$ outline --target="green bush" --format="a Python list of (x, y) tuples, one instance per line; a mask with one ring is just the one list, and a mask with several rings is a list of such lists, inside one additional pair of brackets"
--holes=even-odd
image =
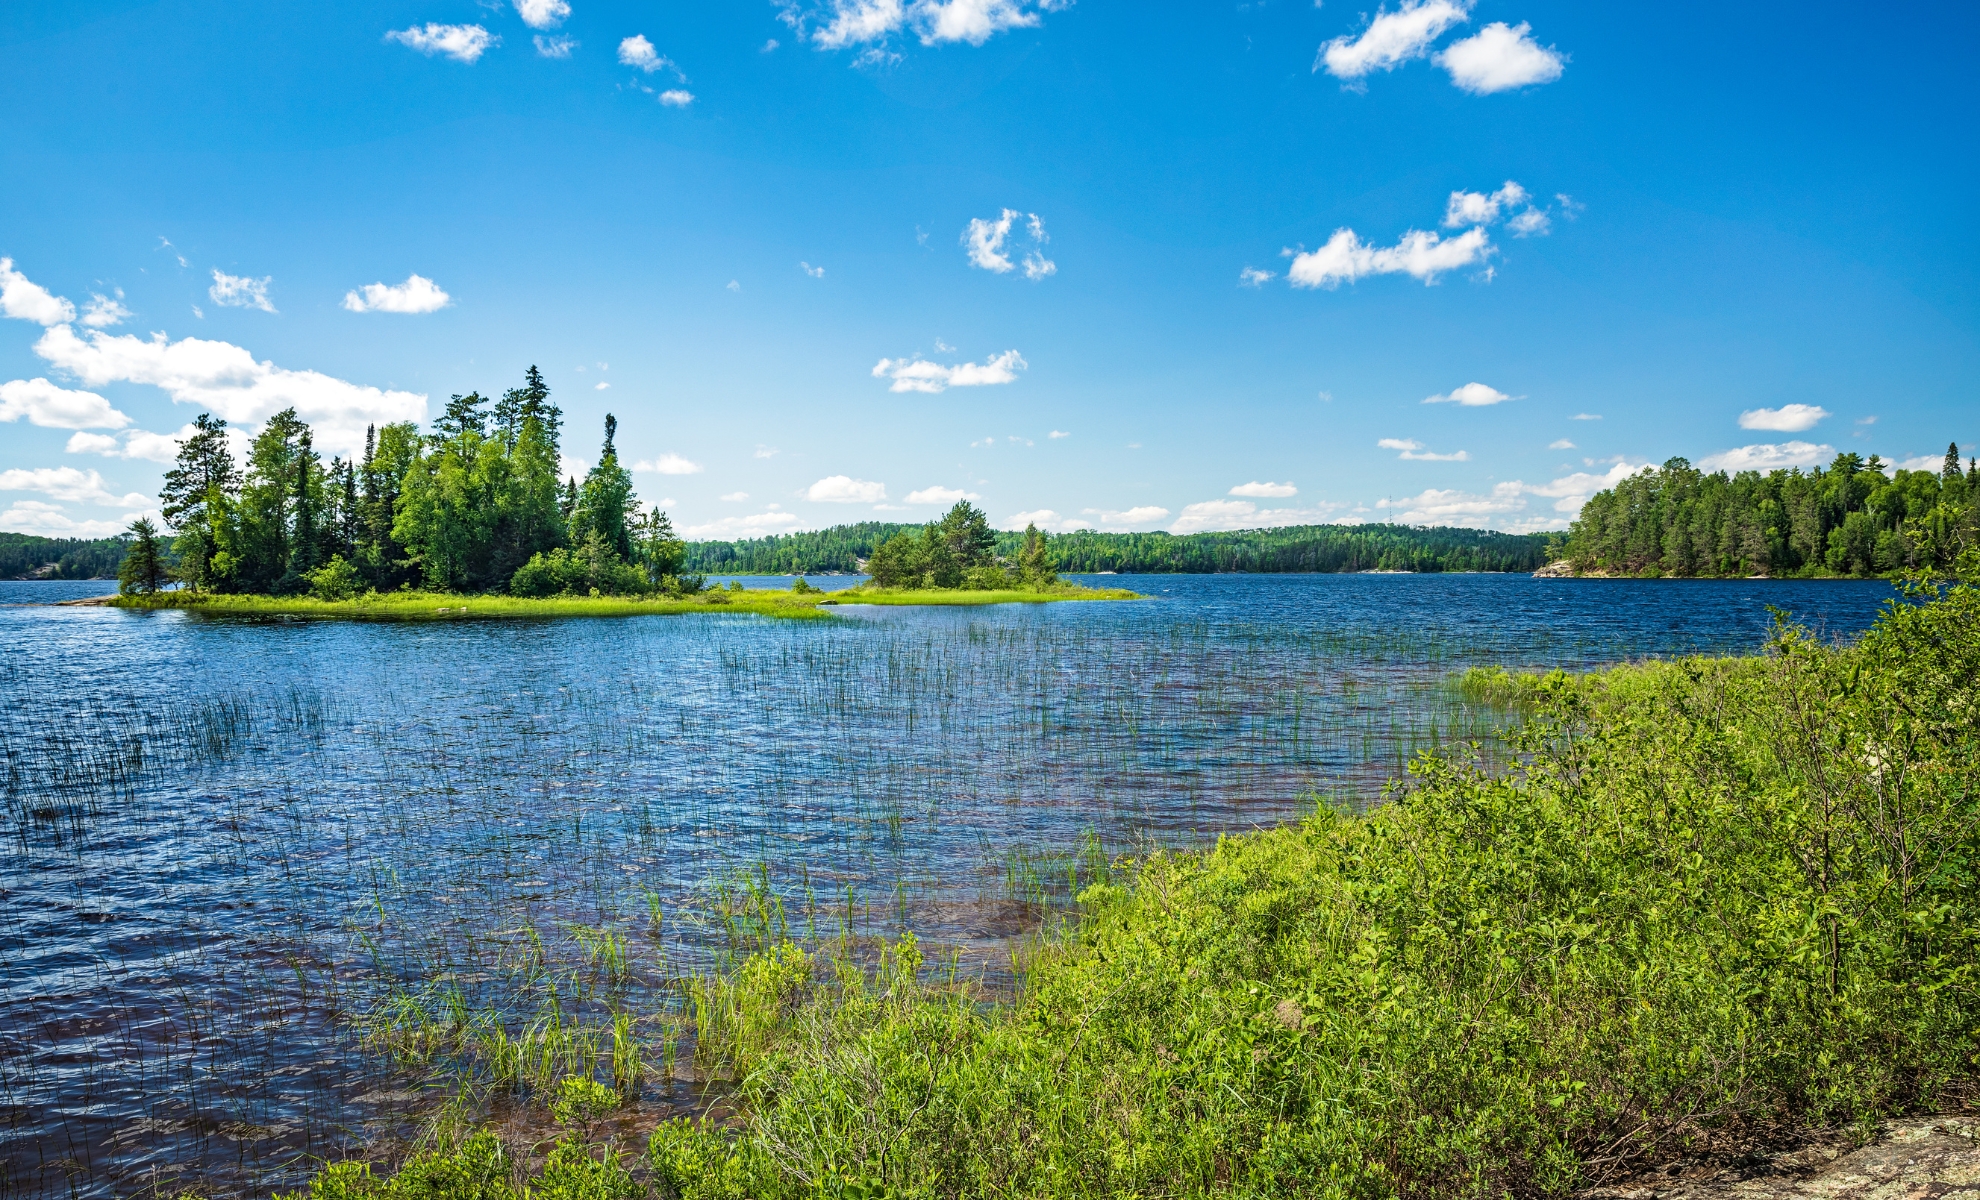
[(333, 555), (326, 565), (309, 572), (305, 576), (311, 596), (319, 600), (332, 601), (348, 600), (365, 590), (365, 581), (356, 568), (340, 555)]
[(542, 597), (561, 595), (636, 595), (646, 592), (651, 586), (644, 572), (620, 559), (593, 530), (577, 548), (558, 547), (547, 554), (538, 553), (516, 571), (510, 582), (510, 592), (517, 596)]

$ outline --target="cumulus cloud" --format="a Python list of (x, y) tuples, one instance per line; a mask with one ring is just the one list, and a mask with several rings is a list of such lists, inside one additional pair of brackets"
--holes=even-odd
[(1263, 509), (1246, 500), (1215, 500), (1186, 505), (1172, 526), (1170, 531), (1180, 534), (1203, 531), (1272, 528), (1294, 525), (1323, 523), (1344, 506), (1337, 504), (1322, 504), (1315, 507)]
[(270, 313), (278, 312), (269, 299), (268, 292), (273, 277), (254, 278), (242, 276), (230, 276), (217, 269), (212, 269), (213, 282), (208, 290), (209, 298), (216, 304), (223, 307), (253, 308)]
[(1527, 202), (1529, 198), (1527, 191), (1516, 182), (1508, 180), (1497, 191), (1490, 193), (1457, 191), (1450, 194), (1442, 224), (1449, 229), (1473, 225), (1489, 225), (1497, 222), (1503, 213)]
[(11, 503), (0, 515), (0, 530), (59, 538), (98, 538), (117, 534), (127, 527), (128, 521), (122, 518), (112, 520), (94, 519), (78, 520), (72, 517), (61, 506), (38, 501), (22, 500)]
[(1037, 525), (1048, 530), (1056, 527), (1064, 528), (1064, 518), (1053, 509), (1039, 509), (1015, 513), (1006, 518), (1002, 523), (1003, 528), (1021, 530), (1028, 525)]
[(1379, 247), (1363, 243), (1352, 229), (1339, 228), (1325, 245), (1316, 250), (1295, 255), (1287, 276), (1294, 287), (1331, 289), (1366, 276), (1405, 273), (1430, 284), (1445, 272), (1483, 263), (1495, 252), (1483, 227), (1477, 227), (1445, 240), (1433, 232), (1410, 230), (1393, 247)]
[(1507, 221), (1507, 228), (1517, 238), (1544, 236), (1551, 231), (1551, 223), (1549, 216), (1542, 210), (1530, 208)]
[(1824, 444), (1814, 444), (1797, 440), (1778, 444), (1756, 444), (1730, 449), (1706, 457), (1697, 464), (1702, 470), (1730, 472), (1753, 471), (1765, 472), (1783, 468), (1814, 465), (1835, 455), (1834, 447)]
[(906, 502), (911, 505), (952, 505), (965, 499), (973, 501), (982, 499), (979, 495), (959, 489), (942, 487), (937, 485), (910, 492), (906, 497)]
[(1232, 487), (1228, 494), (1234, 496), (1258, 498), (1287, 498), (1297, 494), (1297, 487), (1290, 481), (1284, 483), (1252, 481)]
[(1452, 403), (1467, 407), (1492, 406), (1515, 398), (1479, 382), (1471, 382), (1454, 389), (1449, 393), (1433, 395), (1422, 400), (1423, 404)]
[(1741, 429), (1781, 432), (1801, 432), (1809, 429), (1832, 414), (1820, 406), (1792, 402), (1777, 409), (1763, 408), (1741, 412), (1737, 423)]
[(1071, 436), (1069, 432), (1054, 429), (1048, 433), (1048, 438), (1053, 440), (1067, 438)]
[(473, 64), (489, 49), (499, 44), (500, 39), (478, 24), (458, 25), (428, 23), (423, 26), (413, 26), (401, 31), (389, 31), (385, 36), (386, 41), (396, 41), (430, 57), (439, 54), (466, 64)]
[(718, 499), (725, 502), (743, 502), (749, 500), (749, 494), (745, 491), (736, 491), (719, 496)]
[(121, 303), (123, 296), (122, 289), (117, 289), (116, 298), (93, 293), (81, 319), (84, 325), (94, 328), (113, 326), (131, 318), (134, 314)]
[(704, 470), (703, 466), (675, 453), (666, 453), (653, 460), (637, 462), (631, 468), (636, 471), (657, 473), (667, 475), (689, 475), (699, 473)]
[(1445, 69), (1456, 86), (1474, 94), (1487, 94), (1552, 82), (1562, 75), (1567, 58), (1552, 47), (1541, 47), (1530, 36), (1530, 24), (1523, 22), (1516, 27), (1494, 21), (1472, 37), (1455, 42), (1435, 57), (1436, 63)]
[(1475, 494), (1456, 489), (1428, 489), (1414, 496), (1395, 499), (1385, 498), (1377, 501), (1376, 508), (1396, 511), (1395, 519), (1403, 523), (1432, 525), (1481, 526), (1492, 523), (1492, 519), (1521, 511), (1526, 508), (1523, 485), (1516, 481), (1509, 481), (1495, 486), (1490, 494)]
[(685, 107), (693, 103), (695, 97), (692, 93), (684, 89), (669, 89), (659, 93), (658, 102), (664, 106), (677, 107)]
[(804, 498), (814, 502), (847, 503), (878, 503), (886, 500), (885, 484), (879, 482), (858, 480), (845, 475), (835, 475), (818, 480), (805, 491)]
[(1468, 461), (1468, 452), (1460, 450), (1454, 453), (1440, 454), (1429, 451), (1419, 442), (1414, 439), (1382, 438), (1377, 443), (1379, 448), (1399, 451), (1399, 459), (1409, 461)]
[[(1407, 524), (1497, 528), (1517, 532), (1566, 528), (1590, 496), (1648, 468), (1646, 463), (1618, 461), (1605, 473), (1576, 472), (1538, 485), (1515, 480), (1498, 483), (1487, 493), (1471, 493), (1458, 489), (1428, 489), (1414, 496), (1378, 500), (1376, 508), (1393, 513), (1391, 519)], [(1554, 501), (1546, 510), (1535, 512), (1530, 501), (1536, 498)]]
[(1568, 450), (1575, 449), (1578, 447), (1571, 440), (1563, 438), (1550, 443), (1547, 448), (1551, 450)]
[(546, 37), (539, 34), (531, 39), (540, 57), (552, 59), (569, 59), (579, 44), (575, 39), (561, 35)]
[(571, 15), (571, 7), (567, 0), (514, 0), (514, 7), (525, 24), (536, 30), (547, 30), (553, 28)]
[(730, 540), (759, 537), (792, 531), (800, 522), (794, 514), (773, 510), (749, 515), (726, 517), (710, 522), (682, 526), (680, 532), (684, 538), (694, 540)]
[(1020, 264), (1014, 262), (1005, 248), (1015, 221), (1021, 216), (1025, 218), (1024, 233), (1030, 244), (1021, 261), (1023, 277), (1035, 282), (1056, 273), (1056, 264), (1044, 256), (1042, 248), (1049, 240), (1040, 217), (1006, 208), (994, 219), (973, 218), (961, 237), (973, 267), (1001, 274), (1015, 270)]
[(1015, 382), (1017, 371), (1026, 369), (1028, 365), (1016, 349), (988, 358), (983, 364), (969, 363), (947, 366), (916, 357), (911, 359), (881, 359), (871, 371), (872, 377), (892, 379), (889, 391), (900, 393), (908, 392), (939, 393), (950, 387), (985, 386)]
[(104, 398), (92, 392), (64, 389), (40, 377), (29, 380), (16, 380), (0, 384), (0, 422), (12, 422), (24, 418), (35, 426), (76, 430), (96, 428), (120, 429), (130, 424), (130, 417), (116, 409)]
[(1154, 528), (1170, 516), (1170, 510), (1159, 506), (1145, 505), (1122, 510), (1085, 509), (1084, 513), (1097, 519), (1101, 527), (1119, 529)]
[(90, 503), (130, 509), (141, 508), (151, 504), (151, 499), (139, 493), (130, 493), (119, 496), (108, 491), (98, 471), (64, 467), (0, 470), (0, 491), (28, 491), (42, 493), (57, 501)]
[(1597, 492), (1614, 487), (1626, 479), (1648, 468), (1649, 464), (1619, 458), (1605, 473), (1576, 472), (1540, 485), (1517, 484), (1527, 494), (1555, 500), (1554, 510), (1569, 519), (1577, 514), (1589, 498)]
[[(782, 19), (821, 49), (840, 49), (883, 42), (905, 29), (912, 28), (924, 46), (960, 42), (980, 46), (998, 32), (1039, 25), (1040, 14), (1065, 7), (1071, 0), (831, 0), (806, 7), (793, 0), (781, 0)], [(894, 56), (869, 51), (863, 62), (888, 61)]]
[(1275, 273), (1248, 266), (1240, 271), (1239, 278), (1240, 286), (1256, 288), (1276, 277)]
[(619, 45), (617, 55), (619, 63), (638, 69), (648, 74), (664, 69), (679, 70), (671, 60), (659, 54), (653, 43), (642, 34), (636, 34), (623, 39)]
[(16, 269), (12, 258), (0, 257), (0, 313), (9, 318), (32, 321), (45, 326), (59, 325), (75, 319), (75, 308), (68, 300), (56, 296), (28, 279)]
[(317, 428), (317, 445), (336, 454), (361, 450), (366, 425), (423, 418), (427, 399), (423, 394), (361, 386), (314, 371), (283, 369), (268, 361), (256, 361), (246, 349), (226, 342), (193, 338), (170, 342), (162, 332), (148, 339), (95, 331), (80, 336), (67, 324), (48, 329), (32, 349), (58, 371), (94, 388), (118, 381), (159, 386), (176, 402), (202, 406), (238, 425), (255, 425), (291, 405)]
[(452, 297), (428, 278), (412, 273), (403, 284), (389, 285), (377, 282), (346, 293), (341, 306), (354, 313), (375, 312), (405, 314), (422, 314), (434, 312), (451, 305)]
[(1391, 70), (1405, 62), (1427, 55), (1430, 45), (1448, 29), (1469, 19), (1469, 0), (1405, 0), (1397, 11), (1380, 10), (1358, 37), (1340, 36), (1324, 44), (1314, 65), (1315, 73), (1323, 67), (1337, 78), (1354, 82), (1377, 70)]
[[(197, 432), (195, 425), (187, 424), (174, 434), (162, 434), (141, 430), (130, 430), (116, 436), (79, 432), (72, 435), (65, 447), (66, 452), (73, 454), (93, 453), (104, 457), (167, 463), (174, 462), (181, 442)], [(237, 459), (244, 457), (247, 448), (245, 434), (228, 439)], [(228, 434), (240, 432), (230, 428)]]

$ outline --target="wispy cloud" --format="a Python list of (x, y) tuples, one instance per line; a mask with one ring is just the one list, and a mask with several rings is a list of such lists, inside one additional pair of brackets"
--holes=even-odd
[(1435, 40), (1452, 27), (1468, 20), (1470, 3), (1451, 0), (1407, 0), (1394, 12), (1382, 8), (1357, 37), (1341, 36), (1323, 44), (1312, 70), (1324, 69), (1336, 77), (1353, 83), (1378, 70), (1388, 71), (1408, 61), (1426, 56)]
[(94, 328), (115, 326), (135, 315), (121, 303), (124, 295), (122, 289), (117, 289), (115, 298), (93, 293), (81, 319), (84, 325)]
[(254, 308), (271, 314), (277, 312), (268, 295), (273, 277), (254, 278), (242, 276), (230, 276), (217, 269), (212, 269), (213, 282), (208, 291), (209, 298), (217, 305), (224, 307)]
[(487, 51), (500, 43), (500, 39), (478, 24), (466, 25), (429, 23), (399, 31), (388, 31), (384, 40), (398, 42), (430, 57), (437, 54), (465, 64), (473, 64)]
[(1578, 447), (1571, 440), (1563, 438), (1550, 443), (1547, 448), (1551, 450), (1568, 450), (1575, 449)]
[(1016, 372), (1026, 369), (1028, 365), (1016, 349), (986, 359), (982, 364), (969, 363), (947, 366), (916, 357), (909, 359), (881, 359), (871, 371), (873, 377), (891, 379), (891, 392), (940, 393), (948, 388), (1006, 384), (1016, 381)]
[(803, 492), (805, 499), (815, 502), (844, 503), (878, 503), (887, 500), (885, 485), (880, 482), (859, 480), (846, 475), (835, 475), (818, 480)]
[(799, 518), (791, 513), (772, 510), (749, 515), (726, 517), (710, 522), (682, 526), (680, 533), (686, 538), (696, 540), (729, 540), (759, 537), (791, 531), (800, 524)]
[[(104, 457), (165, 463), (173, 462), (183, 441), (197, 432), (195, 425), (187, 424), (174, 434), (162, 434), (141, 430), (130, 430), (116, 436), (79, 432), (72, 435), (64, 450), (72, 454), (96, 454)], [(229, 438), (237, 457), (244, 457), (246, 446), (246, 438), (243, 432), (239, 438)]]
[(1085, 509), (1083, 513), (1096, 519), (1102, 528), (1127, 530), (1156, 528), (1170, 516), (1170, 510), (1160, 506), (1144, 505), (1121, 510)]
[(704, 470), (703, 466), (675, 453), (666, 453), (653, 460), (637, 462), (632, 469), (636, 471), (673, 475), (688, 475), (700, 473)]
[(1186, 505), (1171, 527), (1171, 532), (1182, 534), (1203, 531), (1272, 528), (1287, 526), (1325, 523), (1346, 506), (1334, 503), (1325, 503), (1309, 507), (1262, 509), (1247, 500), (1213, 500)]
[(1287, 275), (1294, 287), (1331, 289), (1367, 276), (1404, 273), (1430, 284), (1449, 271), (1483, 264), (1494, 251), (1482, 226), (1445, 240), (1433, 232), (1415, 230), (1407, 231), (1394, 247), (1380, 247), (1363, 243), (1353, 230), (1346, 227), (1336, 230), (1328, 242), (1317, 250), (1295, 254)]
[(13, 422), (24, 418), (31, 424), (42, 427), (76, 430), (98, 428), (120, 429), (130, 424), (131, 418), (116, 409), (103, 397), (92, 392), (64, 389), (43, 378), (0, 382), (0, 422)]
[(1423, 399), (1422, 404), (1454, 403), (1466, 407), (1492, 406), (1515, 398), (1481, 383), (1471, 382), (1454, 389), (1448, 393), (1434, 395)]
[(1276, 277), (1276, 273), (1248, 266), (1239, 271), (1239, 286), (1257, 288)]
[(1504, 213), (1527, 202), (1530, 194), (1516, 182), (1508, 180), (1497, 190), (1490, 193), (1457, 191), (1451, 193), (1447, 203), (1443, 224), (1448, 228), (1458, 228), (1474, 225), (1488, 225), (1496, 223)]
[(131, 509), (146, 507), (152, 503), (151, 498), (139, 493), (120, 495), (109, 492), (101, 475), (95, 470), (84, 471), (73, 467), (63, 467), (0, 470), (0, 491), (27, 491), (41, 493), (59, 501), (89, 503)]
[(0, 257), (0, 313), (9, 318), (31, 321), (46, 326), (63, 324), (75, 320), (75, 308), (68, 300), (54, 295), (41, 286), (34, 283), (16, 269), (12, 258)]
[[(832, 50), (883, 43), (902, 31), (913, 30), (923, 45), (962, 43), (980, 46), (996, 33), (1039, 25), (1040, 14), (1068, 7), (1072, 0), (827, 0), (821, 3), (802, 4), (795, 0), (778, 0), (781, 18), (820, 49)], [(885, 61), (863, 55), (867, 62)]]
[(1070, 432), (1053, 429), (1048, 435), (1048, 439), (1060, 439), (1067, 438), (1071, 436)]
[(906, 497), (906, 503), (913, 505), (952, 505), (961, 500), (981, 500), (980, 495), (960, 489), (944, 487), (937, 485), (910, 492)]
[[(1042, 248), (1049, 241), (1041, 217), (1007, 208), (1002, 209), (999, 216), (991, 219), (977, 218), (971, 220), (961, 236), (972, 266), (999, 274), (1008, 273), (1020, 266), (1026, 279), (1036, 282), (1056, 273), (1056, 264), (1044, 256)], [(1025, 218), (1024, 235), (1030, 243), (1020, 263), (1014, 262), (1005, 248), (1015, 221), (1021, 216)]]
[(375, 312), (401, 314), (427, 314), (449, 306), (452, 302), (451, 296), (430, 279), (412, 273), (403, 283), (392, 285), (377, 282), (346, 293), (341, 306), (354, 313)]
[(532, 40), (539, 55), (544, 58), (561, 60), (571, 58), (579, 43), (571, 37), (560, 35), (546, 37), (540, 34), (534, 36)]
[(1257, 498), (1287, 498), (1297, 494), (1297, 487), (1290, 481), (1284, 483), (1252, 481), (1232, 487), (1227, 494), (1234, 496)]
[(1815, 465), (1834, 456), (1836, 452), (1833, 446), (1796, 440), (1778, 444), (1755, 444), (1734, 448), (1706, 456), (1697, 463), (1702, 470), (1735, 473), (1743, 471), (1765, 472), (1784, 468)]
[(815, 267), (804, 261), (800, 261), (799, 265), (803, 273), (812, 278), (823, 278), (826, 270), (822, 267)]
[(1448, 72), (1455, 86), (1474, 94), (1488, 94), (1552, 82), (1561, 77), (1568, 57), (1552, 47), (1541, 47), (1530, 35), (1530, 24), (1523, 22), (1515, 27), (1500, 21), (1485, 26), (1478, 34), (1451, 44), (1434, 59)]
[(1783, 432), (1801, 432), (1809, 429), (1832, 414), (1820, 406), (1792, 402), (1777, 409), (1761, 408), (1742, 412), (1737, 420), (1741, 429)]
[(62, 506), (34, 500), (21, 500), (11, 503), (0, 515), (0, 530), (50, 537), (73, 538), (96, 538), (114, 535), (124, 530), (128, 523), (128, 515), (114, 519), (75, 519)]
[(1462, 450), (1452, 453), (1440, 454), (1427, 450), (1423, 444), (1414, 439), (1382, 438), (1377, 443), (1379, 448), (1399, 451), (1398, 458), (1408, 461), (1455, 462), (1469, 461), (1468, 453)]

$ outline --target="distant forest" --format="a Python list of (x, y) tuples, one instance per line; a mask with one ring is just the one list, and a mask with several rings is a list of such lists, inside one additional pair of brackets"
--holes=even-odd
[(84, 579), (115, 579), (130, 540), (125, 536), (96, 539), (56, 539), (16, 533), (0, 533), (0, 579), (12, 580), (33, 579), (71, 580)]
[(1839, 454), (1826, 469), (1728, 473), (1700, 471), (1683, 458), (1674, 458), (1589, 499), (1566, 539), (1565, 556), (1579, 572), (1687, 577), (1788, 576), (1869, 576), (1909, 569), (1950, 568), (1964, 549), (1980, 546), (1980, 463), (1970, 459), (1963, 470), (1954, 444), (1937, 471), (1890, 470), (1876, 455)]
[[(1076, 573), (1348, 572), (1365, 570), (1518, 572), (1536, 570), (1548, 560), (1544, 535), (1515, 535), (1482, 530), (1373, 524), (1354, 526), (1300, 526), (1248, 531), (1185, 534), (1075, 532), (1048, 537), (1045, 551), (1053, 571)], [(825, 529), (730, 542), (689, 542), (686, 569), (707, 574), (782, 574), (854, 572), (876, 547), (900, 533), (919, 534), (920, 525), (866, 522)], [(1024, 533), (1003, 530), (997, 534), (996, 556), (1014, 562), (1020, 555)]]

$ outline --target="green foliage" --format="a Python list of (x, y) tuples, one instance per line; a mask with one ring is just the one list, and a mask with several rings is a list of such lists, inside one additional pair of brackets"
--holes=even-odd
[(1827, 469), (1705, 474), (1678, 457), (1591, 497), (1571, 530), (1562, 552), (1577, 570), (1617, 574), (1692, 577), (1767, 575), (1869, 575), (1917, 569), (1948, 571), (1965, 549), (1980, 545), (1980, 466), (1959, 471), (1956, 445), (1939, 472), (1898, 470), (1888, 477), (1881, 459), (1840, 453)]
[(126, 595), (152, 595), (157, 593), (168, 576), (168, 570), (159, 545), (156, 526), (146, 516), (134, 519), (128, 531), (130, 539), (128, 552), (118, 569), (119, 593)]
[(514, 573), (509, 590), (516, 596), (541, 597), (560, 595), (634, 595), (649, 590), (649, 579), (640, 569), (617, 558), (595, 530), (587, 530), (583, 542), (574, 549), (557, 548), (546, 554), (538, 553)]
[(554, 1119), (568, 1128), (586, 1130), (599, 1118), (617, 1109), (621, 1099), (618, 1093), (587, 1076), (572, 1075), (560, 1080), (556, 1096), (550, 1101), (550, 1110)]
[(334, 554), (326, 565), (310, 572), (305, 576), (310, 596), (320, 600), (331, 601), (348, 600), (364, 591), (364, 581), (360, 573), (340, 554)]
[[(1418, 571), (1533, 571), (1546, 563), (1545, 536), (1505, 534), (1487, 530), (1412, 527), (1382, 524), (1357, 526), (1310, 526), (1197, 534), (1076, 532), (1049, 536), (1040, 533), (1037, 567), (1049, 571), (1087, 573), (1106, 571), (1152, 573)], [(698, 542), (688, 545), (687, 567), (709, 573), (789, 574), (856, 571), (900, 533), (919, 538), (922, 527), (869, 522), (828, 529), (731, 542)], [(1028, 533), (995, 532), (995, 557), (1022, 565)]]
[(346, 1162), (329, 1165), (311, 1181), (307, 1191), (276, 1195), (276, 1200), (526, 1200), (529, 1190), (516, 1187), (512, 1165), (495, 1135), (485, 1131), (474, 1134), (453, 1151), (433, 1151), (415, 1155), (393, 1176), (384, 1180), (374, 1175), (368, 1162)]
[(777, 944), (696, 993), (698, 1053), (739, 1082), (735, 1128), (677, 1120), (656, 1130), (647, 1152), (654, 1174), (679, 1197), (803, 1197), (884, 1188), (903, 1195), (1559, 1196), (1615, 1177), (1688, 1138), (1736, 1139), (1755, 1123), (1827, 1125), (1960, 1101), (1975, 1083), (1980, 1021), (1980, 592), (1962, 585), (1927, 603), (1896, 605), (1856, 647), (1836, 648), (1783, 628), (1763, 658), (1667, 662), (1494, 686), (1530, 698), (1534, 714), (1516, 735), (1523, 766), (1497, 775), (1455, 755), (1422, 757), (1393, 801), (1363, 818), (1324, 810), (1296, 826), (1223, 840), (1210, 852), (1154, 854), (1129, 881), (1088, 887), (1078, 923), (1031, 957), (1017, 1002), (995, 1008), (923, 964), (910, 938), (869, 964)]
[(637, 511), (630, 474), (620, 463), (615, 446), (617, 422), (613, 415), (607, 414), (605, 421), (605, 436), (598, 463), (591, 468), (578, 494), (576, 506), (570, 520), (570, 535), (573, 543), (581, 543), (588, 534), (595, 534), (622, 561), (634, 561), (633, 524)]
[(93, 540), (77, 539), (54, 539), (18, 533), (0, 533), (0, 579), (114, 579), (128, 548), (128, 535)]

